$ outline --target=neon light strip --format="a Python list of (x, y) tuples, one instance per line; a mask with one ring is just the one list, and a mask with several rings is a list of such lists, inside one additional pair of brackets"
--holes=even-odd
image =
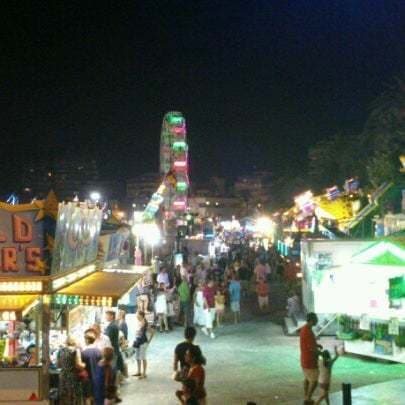
[(173, 143), (173, 148), (176, 149), (185, 149), (186, 145), (186, 143), (182, 141), (177, 141)]
[(186, 202), (184, 201), (174, 201), (173, 204), (173, 206), (180, 207), (184, 207), (186, 206)]
[(28, 282), (0, 282), (0, 292), (42, 292), (42, 282), (30, 282), (26, 281)]
[(74, 282), (95, 271), (96, 269), (95, 265), (90, 265), (85, 267), (84, 267), (72, 273), (52, 281), (52, 289), (55, 290), (59, 289), (64, 286), (68, 285)]
[(185, 167), (187, 166), (187, 162), (185, 161), (175, 161), (174, 164), (175, 167)]

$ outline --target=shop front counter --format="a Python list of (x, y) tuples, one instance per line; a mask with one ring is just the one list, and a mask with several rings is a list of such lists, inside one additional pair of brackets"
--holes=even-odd
[(41, 396), (42, 372), (42, 367), (32, 367), (26, 368), (22, 367), (20, 368), (0, 368), (0, 403), (5, 403), (9, 404), (13, 401), (31, 401), (40, 400)]

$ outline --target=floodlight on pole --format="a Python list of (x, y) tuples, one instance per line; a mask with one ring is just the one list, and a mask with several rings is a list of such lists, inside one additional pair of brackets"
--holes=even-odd
[(272, 220), (270, 218), (266, 217), (260, 217), (256, 220), (255, 229), (256, 231), (264, 236), (271, 235), (274, 231), (274, 224)]
[(98, 191), (94, 191), (90, 193), (90, 198), (93, 202), (97, 202), (100, 201), (101, 197), (101, 195)]

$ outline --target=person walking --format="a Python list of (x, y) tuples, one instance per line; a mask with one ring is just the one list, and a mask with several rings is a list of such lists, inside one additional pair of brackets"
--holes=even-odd
[(102, 354), (95, 344), (96, 337), (95, 333), (91, 328), (85, 331), (84, 339), (85, 341), (85, 346), (81, 354), (82, 360), (85, 364), (85, 368), (88, 374), (88, 379), (87, 383), (83, 388), (85, 400), (86, 405), (90, 405), (93, 403), (94, 395), (94, 388), (96, 384), (96, 375), (97, 365), (102, 358)]
[[(101, 361), (97, 364), (96, 375), (94, 390), (95, 405), (113, 405), (116, 400), (117, 392), (117, 388), (115, 383), (116, 379), (115, 371), (113, 365), (114, 353), (114, 349), (111, 347), (106, 347), (103, 351), (103, 355)], [(118, 402), (122, 402), (119, 399)]]
[(317, 344), (315, 336), (312, 329), (318, 322), (317, 314), (310, 312), (307, 316), (307, 323), (301, 328), (300, 335), (300, 353), (301, 365), (304, 376), (304, 404), (313, 404), (312, 397), (317, 385), (319, 374), (318, 364), (319, 350), (321, 346)]
[(204, 303), (205, 319), (205, 327), (202, 328), (202, 330), (205, 334), (213, 339), (215, 338), (213, 331), (213, 322), (215, 318), (215, 300), (216, 288), (214, 284), (213, 280), (209, 280), (207, 286), (203, 290)]
[(150, 286), (146, 276), (144, 276), (139, 282), (137, 286), (137, 298), (136, 296), (137, 309), (147, 313), (149, 308)]
[[(180, 314), (179, 318), (183, 317), (183, 321), (184, 327), (186, 327), (191, 323), (190, 320), (190, 301), (191, 301), (189, 284), (188, 283), (186, 278), (182, 277), (181, 283), (178, 287), (178, 291), (180, 303)], [(181, 319), (179, 319), (179, 323), (181, 324)]]
[[(155, 304), (155, 310), (158, 320), (160, 332), (163, 332), (163, 325), (165, 332), (169, 331), (167, 314), (168, 316), (168, 311), (167, 294), (166, 289), (164, 283), (160, 283), (159, 287), (157, 291), (156, 299)], [(142, 312), (144, 311), (139, 311)]]
[(60, 405), (81, 405), (83, 396), (82, 385), (79, 376), (79, 370), (83, 370), (86, 365), (82, 362), (80, 353), (75, 340), (72, 336), (69, 336), (66, 341), (66, 346), (60, 349), (58, 353), (57, 360), (58, 368), (61, 368), (59, 387)]
[(230, 304), (231, 312), (233, 313), (234, 317), (234, 322), (236, 325), (236, 323), (240, 322), (240, 308), (241, 290), (241, 286), (240, 282), (235, 274), (233, 274), (228, 288), (229, 290)]
[(184, 336), (185, 340), (177, 345), (174, 352), (174, 359), (173, 366), (174, 378), (176, 381), (180, 381), (186, 378), (189, 370), (189, 366), (186, 362), (185, 358), (187, 350), (195, 346), (200, 350), (199, 346), (194, 345), (194, 340), (197, 332), (195, 328), (191, 326), (185, 328), (184, 332)]
[(239, 269), (239, 277), (241, 284), (241, 292), (245, 298), (246, 296), (247, 298), (249, 291), (249, 282), (252, 277), (251, 271), (250, 271), (248, 266), (245, 260), (242, 260), (241, 265)]
[[(154, 330), (148, 326), (148, 323), (145, 317), (145, 313), (142, 311), (138, 311), (136, 315), (135, 334), (135, 340), (133, 346), (135, 350), (135, 356), (137, 363), (137, 373), (132, 376), (137, 377), (139, 379), (143, 379), (147, 378), (147, 361), (146, 354), (148, 346), (152, 339), (154, 335)], [(148, 332), (151, 335), (148, 339)]]
[(262, 314), (267, 310), (268, 310), (269, 302), (269, 289), (267, 279), (261, 276), (258, 280), (256, 288), (258, 303), (259, 309)]
[(194, 294), (194, 314), (193, 321), (194, 325), (199, 326), (205, 326), (205, 320), (204, 303), (203, 290), (204, 284), (201, 282), (199, 282)]
[(136, 246), (134, 254), (135, 261), (135, 265), (137, 266), (141, 266), (142, 264), (142, 250), (138, 247), (140, 246)]
[(267, 279), (268, 273), (268, 267), (266, 267), (266, 264), (264, 260), (262, 259), (257, 259), (256, 261), (256, 265), (254, 269), (254, 275), (257, 283), (261, 278)]
[(225, 312), (225, 296), (223, 292), (219, 287), (216, 291), (215, 298), (215, 304), (216, 320), (216, 324), (218, 328), (221, 325), (223, 316), (224, 316)]
[(165, 267), (162, 267), (160, 270), (159, 274), (157, 276), (157, 283), (160, 285), (162, 283), (164, 284), (165, 288), (169, 288), (170, 286), (170, 282), (169, 275)]

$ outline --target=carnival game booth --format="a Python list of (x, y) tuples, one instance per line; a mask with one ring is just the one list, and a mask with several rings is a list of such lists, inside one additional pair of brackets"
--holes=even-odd
[(71, 334), (80, 341), (84, 335), (84, 331), (90, 327), (95, 323), (103, 323), (104, 309), (110, 309), (117, 308), (119, 300), (132, 290), (137, 282), (148, 268), (145, 266), (140, 266), (131, 270), (122, 270), (118, 269), (97, 271), (77, 282), (61, 289), (52, 297), (54, 306), (65, 307), (68, 315), (65, 330), (67, 334)]
[(45, 371), (47, 338), (43, 339), (43, 326), (46, 322), (46, 312), (42, 310), (46, 304), (49, 287), (49, 280), (46, 274), (46, 260), (44, 250), (46, 246), (45, 207), (44, 201), (37, 201), (32, 204), (14, 205), (0, 203), (0, 402), (9, 403), (16, 400), (33, 400), (40, 399), (42, 395), (43, 377)]
[(52, 368), (51, 357), (65, 341), (68, 332), (81, 333), (80, 325), (84, 326), (95, 320), (97, 312), (115, 305), (120, 297), (133, 286), (142, 275), (144, 268), (116, 269), (103, 271), (105, 256), (99, 238), (102, 216), (102, 212), (97, 206), (85, 203), (58, 203), (52, 194), (47, 200), (21, 205), (0, 204), (0, 402), (10, 403), (14, 401), (39, 400), (48, 398), (50, 374), (57, 374), (57, 370)]
[(72, 335), (79, 341), (83, 339), (84, 331), (95, 323), (102, 323), (104, 310), (116, 307), (119, 299), (129, 291), (142, 276), (149, 267), (143, 266), (125, 265), (125, 269), (121, 269), (117, 260), (124, 239), (121, 233), (113, 233), (99, 237), (101, 222), (101, 212), (99, 208), (68, 203), (59, 205), (58, 219), (56, 227), (54, 249), (52, 264), (52, 289), (51, 306), (55, 315), (51, 337), (51, 354), (52, 358), (68, 334)]

